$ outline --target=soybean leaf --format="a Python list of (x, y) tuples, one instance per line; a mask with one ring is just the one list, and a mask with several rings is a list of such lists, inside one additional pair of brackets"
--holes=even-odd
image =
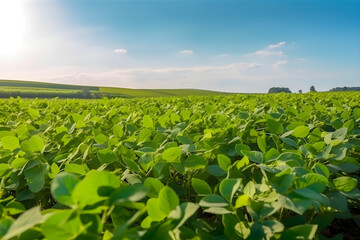
[(102, 149), (97, 152), (98, 160), (99, 158), (100, 162), (104, 164), (104, 163), (108, 164), (117, 161), (118, 159), (117, 155), (111, 150), (109, 149)]
[(293, 136), (301, 138), (305, 138), (309, 133), (310, 131), (309, 127), (305, 126), (299, 126), (295, 128), (292, 134)]
[(190, 155), (185, 161), (185, 167), (191, 169), (198, 169), (205, 168), (207, 162), (203, 157), (196, 155)]
[(46, 217), (41, 215), (40, 209), (39, 205), (28, 210), (21, 215), (16, 219), (8, 230), (3, 239), (6, 240), (10, 239), (19, 235), (38, 224), (43, 223), (41, 222), (45, 221)]
[(166, 186), (160, 190), (159, 195), (159, 202), (160, 206), (159, 207), (163, 213), (167, 215), (179, 205), (179, 199), (177, 195), (174, 190), (167, 186)]
[(356, 187), (357, 183), (357, 180), (354, 178), (349, 177), (345, 176), (341, 177), (339, 177), (334, 179), (333, 182), (335, 186), (336, 189), (340, 191), (349, 192)]
[(162, 159), (168, 162), (179, 162), (179, 159), (181, 155), (181, 148), (179, 147), (171, 147), (167, 149), (162, 153)]
[(68, 173), (61, 173), (56, 176), (51, 185), (51, 191), (52, 195), (56, 201), (65, 205), (71, 206), (74, 203), (71, 195), (75, 187), (79, 182), (80, 180), (75, 175)]
[(72, 196), (74, 202), (83, 205), (91, 205), (96, 203), (107, 198), (106, 196), (100, 196), (98, 193), (98, 189), (101, 187), (107, 187), (118, 188), (120, 185), (120, 181), (118, 177), (111, 173), (104, 171), (100, 172), (100, 171), (91, 170), (93, 171), (88, 172), (85, 178), (76, 185), (73, 191)]
[(12, 151), (18, 148), (20, 148), (19, 139), (17, 137), (13, 136), (5, 136), (1, 138), (1, 144), (3, 147), (4, 148), (9, 150)]
[(219, 190), (220, 190), (221, 195), (229, 202), (231, 203), (234, 195), (240, 186), (240, 179), (225, 179), (221, 181)]
[(208, 184), (208, 183), (200, 179), (194, 178), (192, 178), (192, 185), (196, 193), (200, 195), (207, 195), (212, 193), (211, 187)]
[(207, 196), (206, 196), (200, 200), (199, 204), (203, 207), (213, 207), (217, 208), (222, 207), (226, 207), (230, 204), (227, 201), (220, 196), (216, 194), (211, 194)]
[(225, 171), (227, 171), (227, 168), (231, 165), (231, 161), (230, 158), (223, 154), (219, 154), (217, 157), (218, 163), (221, 169)]

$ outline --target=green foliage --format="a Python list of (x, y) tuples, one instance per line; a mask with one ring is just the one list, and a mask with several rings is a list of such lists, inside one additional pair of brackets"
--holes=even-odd
[(237, 239), (327, 239), (323, 230), (329, 227), (334, 219), (359, 219), (356, 209), (360, 207), (359, 175), (360, 143), (360, 93), (318, 93), (314, 94), (285, 94), (239, 95), (173, 98), (79, 100), (69, 99), (35, 100), (9, 99), (0, 101), (0, 238), (5, 239)]
[(291, 93), (290, 89), (289, 88), (281, 87), (273, 87), (269, 89), (268, 93)]
[(311, 86), (310, 88), (310, 92), (317, 92), (314, 86)]

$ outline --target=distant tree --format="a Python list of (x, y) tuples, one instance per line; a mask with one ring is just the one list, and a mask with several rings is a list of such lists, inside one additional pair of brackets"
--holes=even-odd
[(314, 86), (311, 86), (310, 88), (310, 92), (317, 92)]
[(301, 94), (302, 94), (302, 90), (297, 91)]
[(338, 87), (330, 89), (329, 91), (360, 91), (360, 87), (348, 87), (344, 86), (346, 87)]
[(273, 87), (269, 89), (268, 93), (280, 93), (282, 92), (287, 93), (291, 93), (291, 92), (289, 88), (279, 87)]
[(83, 88), (82, 90), (82, 94), (84, 98), (92, 98), (91, 92), (90, 92), (88, 88)]

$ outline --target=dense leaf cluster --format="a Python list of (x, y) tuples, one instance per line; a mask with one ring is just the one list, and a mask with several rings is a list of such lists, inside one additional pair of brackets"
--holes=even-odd
[(360, 110), (359, 94), (355, 93), (319, 94), (236, 95), (203, 97), (125, 99), (81, 100), (24, 100), (18, 99), (0, 100), (0, 238), (7, 239), (157, 239), (302, 239), (324, 238), (324, 230), (335, 218), (360, 220), (355, 210), (359, 208)]

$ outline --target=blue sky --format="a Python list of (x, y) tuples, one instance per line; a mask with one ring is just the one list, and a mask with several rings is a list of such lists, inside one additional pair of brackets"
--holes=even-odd
[(18, 0), (22, 3), (12, 8), (13, 15), (23, 16), (23, 23), (13, 21), (14, 29), (23, 29), (21, 33), (11, 30), (14, 36), (23, 41), (13, 53), (1, 54), (15, 47), (13, 41), (0, 40), (0, 45), (9, 46), (0, 48), (0, 78), (5, 78), (46, 81), (65, 83), (140, 88), (198, 88), (227, 91), (244, 92), (265, 92), (272, 86), (289, 87), (293, 92), (301, 89), (305, 92), (313, 85), (319, 90), (326, 90), (338, 86), (360, 86), (360, 13), (360, 1), (312, 1), (308, 0), (296, 1), (280, 1), (274, 0), (262, 1), (200, 0), (136, 1), (104, 0), (100, 1), (80, 0)]

